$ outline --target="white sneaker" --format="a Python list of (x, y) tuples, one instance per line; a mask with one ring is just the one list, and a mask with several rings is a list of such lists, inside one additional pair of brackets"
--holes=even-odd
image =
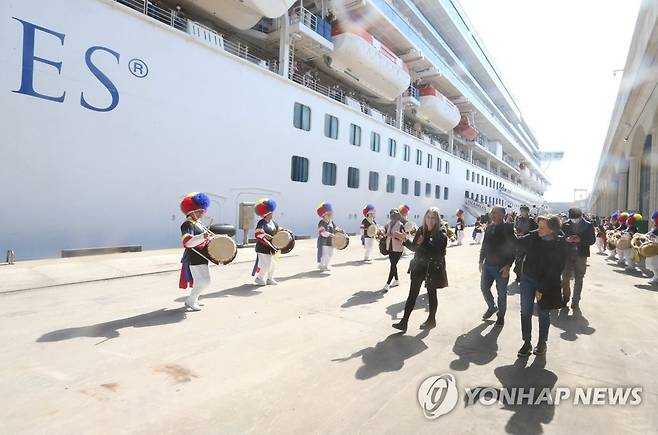
[(390, 287), (395, 287), (399, 286), (399, 281), (396, 279), (395, 279), (391, 282)]
[(275, 279), (271, 278), (267, 280), (267, 284), (270, 285), (278, 285), (278, 283)]
[(198, 302), (194, 303), (190, 303), (187, 299), (185, 302), (185, 307), (186, 307), (193, 311), (200, 311), (201, 309), (201, 308)]
[(384, 284), (386, 285), (381, 289), (385, 292), (386, 292), (392, 287), (388, 284)]
[(254, 284), (259, 286), (263, 286), (267, 285), (266, 281), (259, 277), (258, 277), (254, 280)]

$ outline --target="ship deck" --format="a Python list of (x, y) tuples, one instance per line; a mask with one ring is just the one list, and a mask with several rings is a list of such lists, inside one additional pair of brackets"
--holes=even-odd
[[(402, 272), (400, 286), (383, 295), (380, 291), (389, 265), (384, 257), (362, 265), (362, 249), (355, 237), (347, 250), (335, 253), (331, 275), (315, 271), (315, 240), (299, 241), (294, 251), (278, 262), (278, 286), (257, 287), (250, 285), (253, 249), (241, 250), (234, 265), (211, 268), (213, 286), (201, 297), (206, 306), (199, 312), (186, 313), (180, 306), (184, 293), (177, 289), (179, 250), (38, 261), (0, 266), (0, 339), (4, 346), (0, 366), (3, 393), (0, 402), (0, 433), (85, 433), (415, 433), (512, 433), (516, 434), (605, 433), (657, 433), (658, 355), (655, 333), (658, 328), (658, 287), (649, 287), (645, 278), (627, 275), (597, 254), (590, 257), (580, 314), (554, 312), (546, 357), (516, 360), (520, 339), (518, 288), (511, 285), (506, 326), (502, 329), (480, 319), (485, 307), (478, 287), (477, 246), (450, 247), (447, 258), (450, 287), (439, 291), (438, 327), (428, 332), (417, 329), (425, 317), (426, 296), (421, 296), (406, 334), (395, 333), (390, 324), (401, 315), (410, 279)], [(537, 385), (559, 387), (642, 386), (641, 406), (584, 406), (565, 401), (555, 406), (466, 405), (462, 388), (525, 386)], [(460, 389), (460, 400), (453, 411), (434, 420), (425, 419), (417, 399), (418, 387), (428, 376), (452, 372)], [(400, 271), (406, 271), (408, 256), (400, 262)]]

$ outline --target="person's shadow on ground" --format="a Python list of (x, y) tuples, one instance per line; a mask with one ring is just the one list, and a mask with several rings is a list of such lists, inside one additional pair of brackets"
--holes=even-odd
[[(399, 320), (398, 315), (404, 312), (404, 308), (406, 303), (406, 298), (402, 301), (391, 305), (386, 308), (386, 312), (391, 318), (391, 320)], [(421, 308), (424, 308), (426, 312), (429, 312), (429, 306), (427, 293), (424, 293), (417, 298), (415, 303), (414, 310)], [(390, 290), (389, 293), (396, 291), (394, 290)]]
[[(254, 284), (242, 284), (242, 285), (214, 292), (202, 294), (199, 296), (199, 300), (228, 297), (230, 296), (245, 297), (255, 296), (263, 293), (258, 289), (262, 287)], [(182, 296), (174, 300), (178, 302), (184, 303), (188, 296)]]
[(428, 348), (422, 340), (429, 334), (429, 330), (425, 330), (415, 336), (412, 336), (401, 333), (395, 333), (390, 335), (383, 340), (375, 344), (375, 346), (365, 348), (353, 353), (347, 357), (334, 359), (331, 361), (342, 362), (361, 357), (362, 361), (362, 365), (357, 370), (355, 374), (355, 378), (361, 380), (367, 380), (385, 372), (399, 371), (403, 366), (406, 360), (419, 354)]
[(180, 322), (186, 318), (186, 311), (185, 307), (173, 309), (161, 309), (147, 313), (129, 317), (96, 324), (92, 325), (62, 329), (50, 332), (43, 335), (36, 340), (38, 342), (56, 342), (81, 337), (103, 337), (109, 340), (120, 336), (119, 330), (127, 327), (139, 328), (164, 325)]
[[(536, 403), (541, 396), (542, 389), (546, 388), (550, 390), (555, 386), (558, 378), (556, 374), (545, 369), (546, 360), (545, 355), (535, 357), (532, 363), (527, 366), (528, 358), (518, 358), (513, 365), (502, 366), (495, 369), (494, 373), (505, 390), (516, 387), (524, 388), (525, 393), (534, 388), (532, 403)], [(542, 425), (546, 425), (553, 420), (555, 412), (555, 406), (543, 400), (541, 404), (531, 405), (525, 400), (522, 405), (515, 401), (514, 404), (504, 404), (502, 409), (514, 412), (505, 426), (506, 433), (524, 435), (538, 435), (543, 433)]]
[(597, 330), (590, 326), (587, 318), (583, 316), (582, 312), (578, 309), (574, 310), (572, 315), (569, 315), (569, 308), (563, 308), (555, 312), (554, 310), (551, 314), (551, 325), (563, 331), (559, 336), (564, 340), (569, 341), (573, 341), (577, 340), (579, 335), (591, 335)]
[(385, 293), (381, 290), (377, 290), (375, 291), (358, 291), (351, 296), (346, 302), (341, 305), (342, 308), (348, 308), (353, 306), (369, 304), (374, 303), (383, 298)]
[(457, 337), (453, 346), (453, 353), (457, 354), (457, 359), (450, 363), (450, 368), (454, 370), (461, 371), (467, 370), (471, 363), (478, 365), (485, 365), (496, 359), (498, 348), (497, 340), (503, 328), (492, 326), (487, 333), (483, 335), (484, 330), (489, 326), (493, 325), (494, 321), (487, 321), (480, 324), (466, 333), (462, 334)]

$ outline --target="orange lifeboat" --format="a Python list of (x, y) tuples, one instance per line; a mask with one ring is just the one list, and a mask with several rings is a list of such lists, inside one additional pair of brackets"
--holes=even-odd
[(455, 127), (455, 131), (460, 135), (469, 141), (473, 141), (477, 137), (479, 133), (477, 129), (476, 130), (467, 113), (461, 113), (461, 119), (457, 126)]
[(391, 101), (401, 95), (409, 86), (411, 78), (407, 67), (400, 58), (383, 44), (363, 29), (350, 27), (349, 29), (344, 29), (335, 22), (332, 28), (332, 41), (334, 45), (334, 49), (332, 53), (324, 58), (325, 65), (334, 71), (341, 73), (341, 77), (367, 93)]
[(420, 106), (416, 108), (412, 109), (412, 114), (422, 122), (443, 132), (447, 132), (456, 127), (460, 120), (460, 113), (458, 107), (431, 85), (427, 84), (418, 88)]

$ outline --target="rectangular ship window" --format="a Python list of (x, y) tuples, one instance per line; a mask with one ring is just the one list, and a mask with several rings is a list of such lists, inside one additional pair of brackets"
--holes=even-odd
[(414, 195), (416, 196), (420, 196), (421, 192), (421, 185), (420, 181), (415, 181), (414, 186)]
[(431, 197), (432, 190), (432, 186), (431, 183), (426, 183), (425, 186), (425, 196), (427, 197)]
[(396, 157), (396, 141), (393, 139), (389, 138), (388, 141), (388, 155), (391, 157)]
[(372, 132), (371, 137), (371, 150), (375, 152), (380, 152), (380, 136), (377, 132)]
[(433, 165), (433, 158), (432, 154), (427, 153), (427, 167), (428, 169), (432, 169)]
[(403, 148), (403, 160), (408, 162), (409, 160), (410, 162), (410, 146), (405, 144)]
[(409, 192), (409, 180), (406, 178), (402, 178), (401, 185), (401, 192), (403, 195), (407, 195)]
[(422, 151), (420, 150), (416, 150), (416, 164), (418, 165), (422, 165)]
[(298, 156), (292, 156), (291, 167), (291, 180), (298, 182), (308, 182), (309, 165), (309, 161), (307, 158)]
[(338, 118), (328, 114), (325, 114), (325, 136), (334, 139), (338, 139), (338, 127), (339, 125)]
[(440, 200), (441, 198), (441, 187), (440, 185), (436, 185), (435, 188), (435, 198)]
[(448, 200), (448, 194), (449, 190), (448, 187), (445, 187), (444, 190), (444, 200)]
[(350, 144), (357, 146), (361, 146), (361, 127), (357, 125), (353, 124), (350, 124)]
[(470, 177), (470, 171), (468, 168), (466, 171), (466, 180), (468, 181)]
[(445, 163), (445, 173), (448, 174), (450, 173), (450, 163), (451, 162), (447, 161)]
[(359, 168), (349, 167), (348, 170), (348, 175), (347, 184), (348, 188), (352, 188), (357, 189), (359, 188)]
[(395, 176), (391, 175), (387, 175), (386, 190), (389, 193), (394, 193), (395, 189)]
[(439, 157), (437, 157), (437, 171), (440, 172), (442, 171), (442, 159)]
[(307, 106), (300, 103), (294, 103), (294, 127), (307, 131), (311, 130), (310, 129), (311, 121), (311, 109)]
[(372, 191), (377, 191), (378, 189), (379, 174), (378, 172), (370, 171), (369, 174), (369, 190)]
[(322, 171), (322, 184), (332, 186), (336, 185), (336, 178), (337, 168), (336, 164), (328, 162), (323, 162)]

